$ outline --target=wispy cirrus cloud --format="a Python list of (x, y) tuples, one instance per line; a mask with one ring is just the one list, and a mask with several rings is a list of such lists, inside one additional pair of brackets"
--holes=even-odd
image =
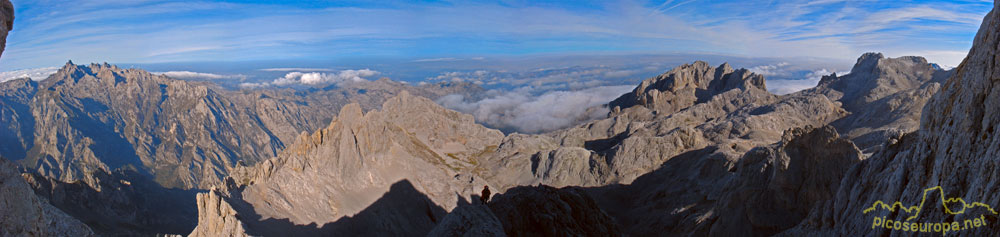
[[(966, 1), (811, 1), (801, 0), (764, 2), (750, 1), (702, 1), (680, 0), (660, 2), (633, 1), (561, 2), (450, 2), (443, 3), (369, 2), (347, 2), (234, 3), (227, 1), (189, 1), (181, 2), (162, 0), (125, 1), (88, 0), (73, 1), (14, 1), (18, 17), (0, 68), (10, 69), (57, 65), (67, 60), (148, 63), (154, 62), (295, 59), (317, 60), (344, 57), (403, 56), (426, 62), (468, 59), (468, 55), (509, 55), (606, 52), (649, 53), (687, 52), (769, 57), (818, 57), (849, 59), (868, 51), (881, 51), (893, 56), (917, 52), (954, 52), (967, 50), (983, 15), (993, 7), (988, 2)], [(929, 61), (957, 66), (954, 56), (928, 56)]]
[(152, 72), (155, 74), (161, 74), (161, 75), (177, 79), (244, 79), (247, 77), (244, 75), (228, 75), (208, 73), (187, 71), (170, 71), (166, 72)]

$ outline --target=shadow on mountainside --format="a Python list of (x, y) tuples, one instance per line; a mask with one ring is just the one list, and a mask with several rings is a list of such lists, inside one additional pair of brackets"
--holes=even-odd
[[(678, 155), (664, 162), (658, 169), (638, 177), (630, 184), (613, 184), (604, 186), (583, 188), (569, 187), (581, 190), (594, 199), (598, 207), (612, 217), (616, 223), (622, 227), (624, 232), (630, 235), (651, 236), (687, 233), (682, 231), (676, 232), (678, 225), (686, 218), (699, 214), (692, 211), (699, 208), (687, 208), (683, 210), (670, 210), (661, 208), (676, 206), (686, 206), (707, 198), (698, 191), (706, 185), (698, 180), (720, 180), (721, 176), (731, 172), (725, 169), (725, 160), (709, 156), (718, 149), (712, 146), (701, 149), (689, 151)], [(645, 200), (656, 200), (667, 203), (651, 202), (645, 202)]]
[[(226, 199), (238, 213), (240, 220), (244, 222), (250, 235), (271, 236), (417, 236), (426, 235), (447, 213), (443, 208), (437, 205), (428, 197), (416, 189), (410, 181), (402, 180), (392, 185), (389, 191), (369, 206), (355, 215), (343, 217), (334, 222), (326, 223), (321, 226), (315, 223), (304, 225), (296, 224), (287, 219), (262, 218), (249, 203), (245, 202), (240, 196)], [(233, 195), (241, 195), (235, 191)]]
[(197, 213), (195, 197), (199, 190), (186, 190), (165, 188), (154, 182), (146, 175), (140, 174), (132, 170), (120, 169), (110, 173), (103, 173), (94, 174), (99, 183), (100, 191), (82, 182), (67, 183), (49, 179), (35, 173), (26, 173), (25, 178), (39, 196), (45, 197), (54, 206), (86, 224), (98, 234), (117, 236), (127, 235), (186, 234), (191, 232), (197, 224)]

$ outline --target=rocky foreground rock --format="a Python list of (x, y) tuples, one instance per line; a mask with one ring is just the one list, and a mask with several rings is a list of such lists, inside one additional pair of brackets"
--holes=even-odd
[(0, 235), (5, 236), (94, 236), (93, 232), (84, 224), (51, 205), (45, 200), (35, 195), (30, 186), (27, 185), (16, 168), (16, 165), (0, 157), (0, 211)]

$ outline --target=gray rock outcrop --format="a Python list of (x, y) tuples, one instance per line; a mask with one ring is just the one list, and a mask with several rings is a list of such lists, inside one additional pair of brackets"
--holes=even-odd
[(441, 220), (427, 236), (433, 237), (468, 236), (479, 236), (500, 237), (507, 236), (504, 231), (503, 225), (486, 205), (466, 204), (468, 205), (460, 205)]
[(568, 188), (558, 189), (544, 185), (536, 187), (516, 187), (496, 196), (490, 201), (489, 206), (503, 224), (504, 231), (511, 236), (623, 236), (618, 224), (603, 211), (590, 196), (578, 188)]
[(233, 237), (240, 236), (250, 236), (246, 233), (245, 226), (239, 219), (236, 211), (229, 205), (215, 189), (207, 193), (202, 193), (197, 195), (197, 204), (199, 212), (198, 217), (198, 225), (188, 237), (217, 236), (229, 236)]
[(47, 201), (35, 195), (30, 186), (26, 184), (15, 164), (3, 158), (0, 158), (0, 211), (0, 235), (5, 236), (96, 236), (86, 225), (47, 203)]

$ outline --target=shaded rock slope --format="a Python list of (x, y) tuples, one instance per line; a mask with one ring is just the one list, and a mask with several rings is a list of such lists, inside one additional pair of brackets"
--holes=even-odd
[(587, 189), (617, 221), (625, 227), (627, 233), (638, 235), (685, 234), (722, 236), (732, 233), (760, 236), (770, 235), (798, 224), (808, 213), (812, 205), (828, 199), (837, 189), (840, 180), (848, 168), (861, 161), (863, 155), (850, 141), (840, 137), (832, 127), (798, 128), (787, 130), (781, 141), (775, 144), (756, 148), (746, 153), (732, 168), (704, 161), (718, 148), (712, 147), (685, 153), (668, 161), (655, 171), (640, 177), (630, 185), (615, 185)]
[[(848, 171), (837, 192), (831, 199), (815, 209), (808, 219), (787, 234), (818, 233), (830, 235), (871, 235), (910, 234), (915, 232), (882, 228), (874, 223), (876, 217), (906, 223), (918, 223), (918, 231), (928, 230), (925, 223), (958, 222), (959, 234), (974, 236), (992, 235), (998, 232), (997, 215), (988, 209), (996, 210), (1000, 202), (996, 185), (1000, 174), (996, 168), (1000, 150), (1000, 141), (997, 137), (1000, 119), (1000, 98), (994, 89), (1000, 76), (1000, 64), (997, 59), (1000, 41), (1000, 4), (994, 2), (994, 8), (984, 19), (968, 55), (924, 108), (918, 131), (904, 135), (886, 148)], [(917, 206), (920, 211), (889, 210), (876, 205), (877, 200), (891, 205), (897, 201), (906, 206)], [(966, 227), (965, 220), (978, 219), (986, 222), (985, 226), (977, 228)], [(956, 204), (957, 197), (966, 203)], [(973, 201), (990, 206), (973, 205)]]
[(467, 204), (457, 206), (451, 213), (446, 216), (429, 232), (427, 236), (437, 237), (440, 236), (483, 236), (494, 237), (507, 236), (502, 223), (493, 213), (487, 205)]
[(47, 203), (45, 199), (36, 196), (29, 185), (27, 185), (17, 170), (16, 165), (0, 157), (0, 211), (0, 235), (5, 236), (94, 236), (93, 232), (83, 223), (66, 214), (55, 207)]
[(604, 211), (599, 208), (594, 200), (578, 188), (570, 188), (558, 189), (547, 186), (537, 187), (517, 187), (495, 196), (489, 204), (489, 206), (503, 224), (504, 231), (513, 236), (622, 236), (620, 228)]

